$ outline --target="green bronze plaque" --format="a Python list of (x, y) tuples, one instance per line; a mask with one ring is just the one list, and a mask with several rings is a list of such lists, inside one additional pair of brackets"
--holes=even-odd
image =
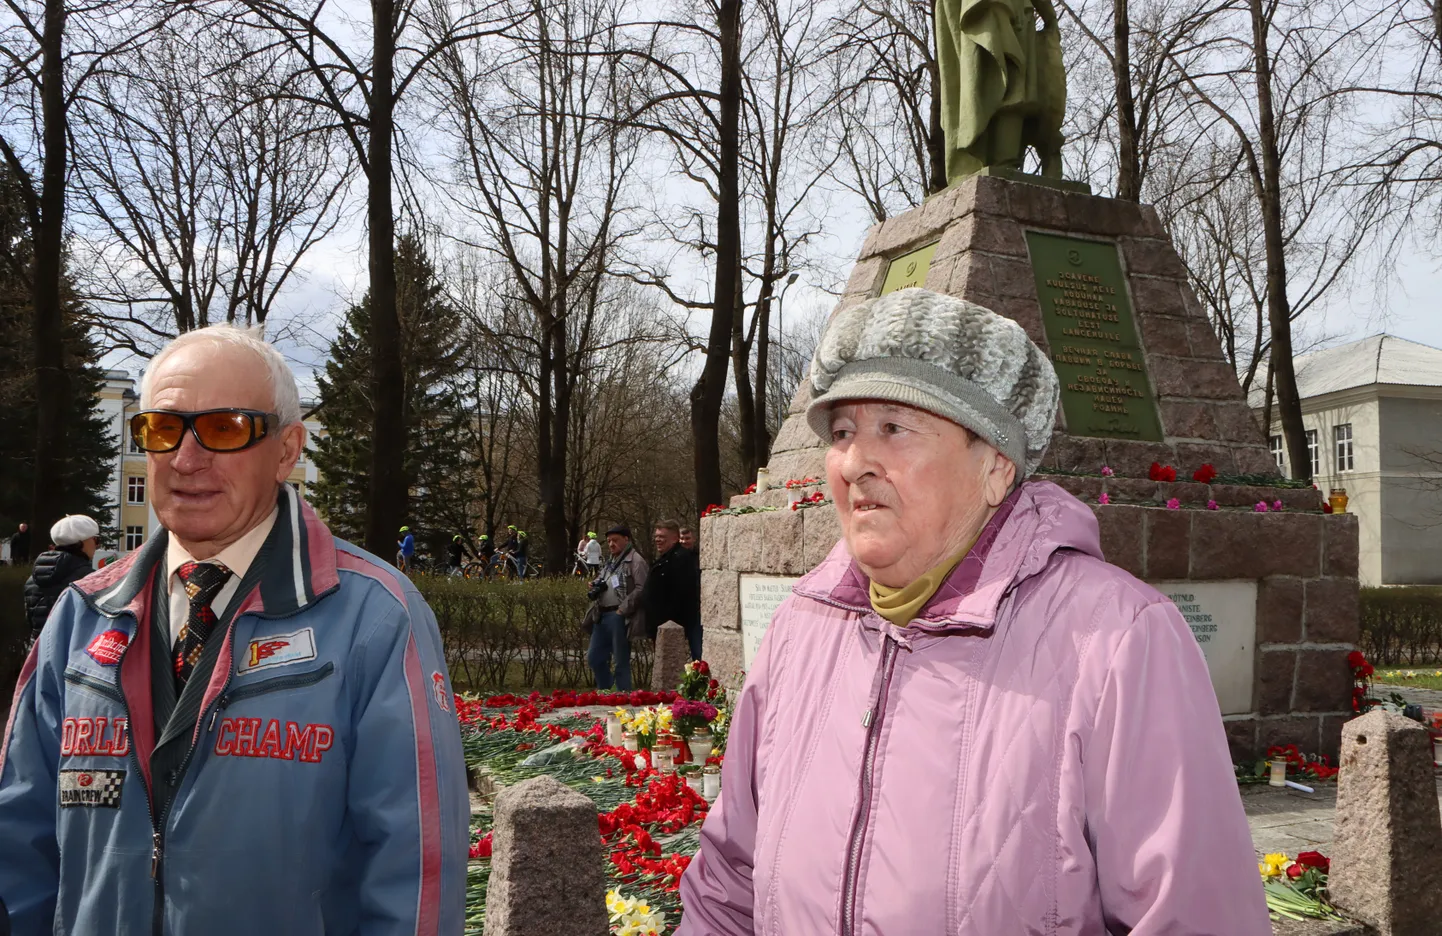
[(890, 262), (879, 296), (906, 288), (924, 286), (931, 261), (937, 246), (936, 242), (894, 259)]
[(1137, 328), (1115, 244), (1028, 231), (1027, 239), (1045, 330), (1061, 386), (1061, 402), (1068, 430), (1071, 435), (1150, 441), (1163, 441), (1159, 415), (1137, 335)]

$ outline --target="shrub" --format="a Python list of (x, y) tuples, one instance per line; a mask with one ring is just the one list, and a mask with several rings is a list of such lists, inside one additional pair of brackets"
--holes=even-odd
[[(452, 680), (459, 687), (481, 690), (576, 688), (591, 687), (593, 680), (586, 658), (589, 639), (578, 627), (589, 607), (585, 582), (570, 578), (537, 579), (525, 582), (483, 582), (435, 576), (418, 576), (415, 582), (436, 615)], [(651, 641), (631, 641), (633, 686), (648, 687), (651, 673)]]
[(0, 566), (0, 731), (3, 731), (14, 688), (24, 661), (24, 644), (29, 635), (29, 624), (24, 612), (23, 597), (23, 586), (30, 573), (30, 566)]
[(1442, 587), (1408, 586), (1404, 587), (1364, 588), (1360, 592), (1361, 643), (1364, 654), (1374, 665), (1385, 666), (1430, 664), (1442, 660)]

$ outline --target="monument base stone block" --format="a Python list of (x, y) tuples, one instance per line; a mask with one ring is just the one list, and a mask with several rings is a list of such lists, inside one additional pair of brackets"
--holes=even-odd
[[(1053, 438), (1037, 478), (1058, 484), (1094, 508), (1105, 558), (1174, 597), (1209, 662), (1233, 756), (1250, 760), (1275, 744), (1295, 743), (1307, 753), (1337, 754), (1342, 721), (1350, 717), (1351, 674), (1345, 658), (1358, 642), (1356, 517), (1321, 514), (1321, 496), (1310, 487), (1283, 487), (1270, 450), (1154, 209), (1007, 176), (979, 174), (870, 229), (837, 311), (894, 289), (916, 285), (971, 301), (1016, 320), (1051, 358), (1064, 387)], [(784, 489), (734, 497), (729, 505), (765, 511), (702, 520), (704, 654), (719, 677), (736, 683), (749, 665), (773, 610), (798, 576), (820, 563), (842, 534), (831, 505), (789, 511)], [(825, 447), (803, 419), (810, 386), (802, 382), (767, 465), (772, 483), (825, 476)], [(1150, 478), (1153, 462), (1176, 470), (1175, 481)], [(1203, 464), (1217, 477), (1192, 480)]]

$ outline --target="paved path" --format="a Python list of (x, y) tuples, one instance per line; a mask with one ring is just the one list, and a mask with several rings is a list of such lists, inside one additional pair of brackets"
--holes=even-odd
[[(1241, 788), (1243, 802), (1257, 855), (1282, 852), (1294, 857), (1301, 850), (1319, 850), (1329, 855), (1332, 842), (1337, 790), (1335, 781), (1316, 785), (1316, 794), (1308, 794), (1286, 788), (1281, 790), (1265, 785), (1248, 785)], [(1442, 777), (1438, 778), (1437, 787), (1440, 805), (1442, 805)]]

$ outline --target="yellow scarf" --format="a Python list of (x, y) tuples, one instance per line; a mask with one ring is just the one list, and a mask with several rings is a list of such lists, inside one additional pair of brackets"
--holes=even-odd
[(970, 551), (974, 541), (958, 553), (924, 573), (920, 577), (904, 587), (894, 588), (871, 581), (869, 591), (871, 604), (875, 612), (898, 627), (906, 627), (934, 595), (952, 572)]

